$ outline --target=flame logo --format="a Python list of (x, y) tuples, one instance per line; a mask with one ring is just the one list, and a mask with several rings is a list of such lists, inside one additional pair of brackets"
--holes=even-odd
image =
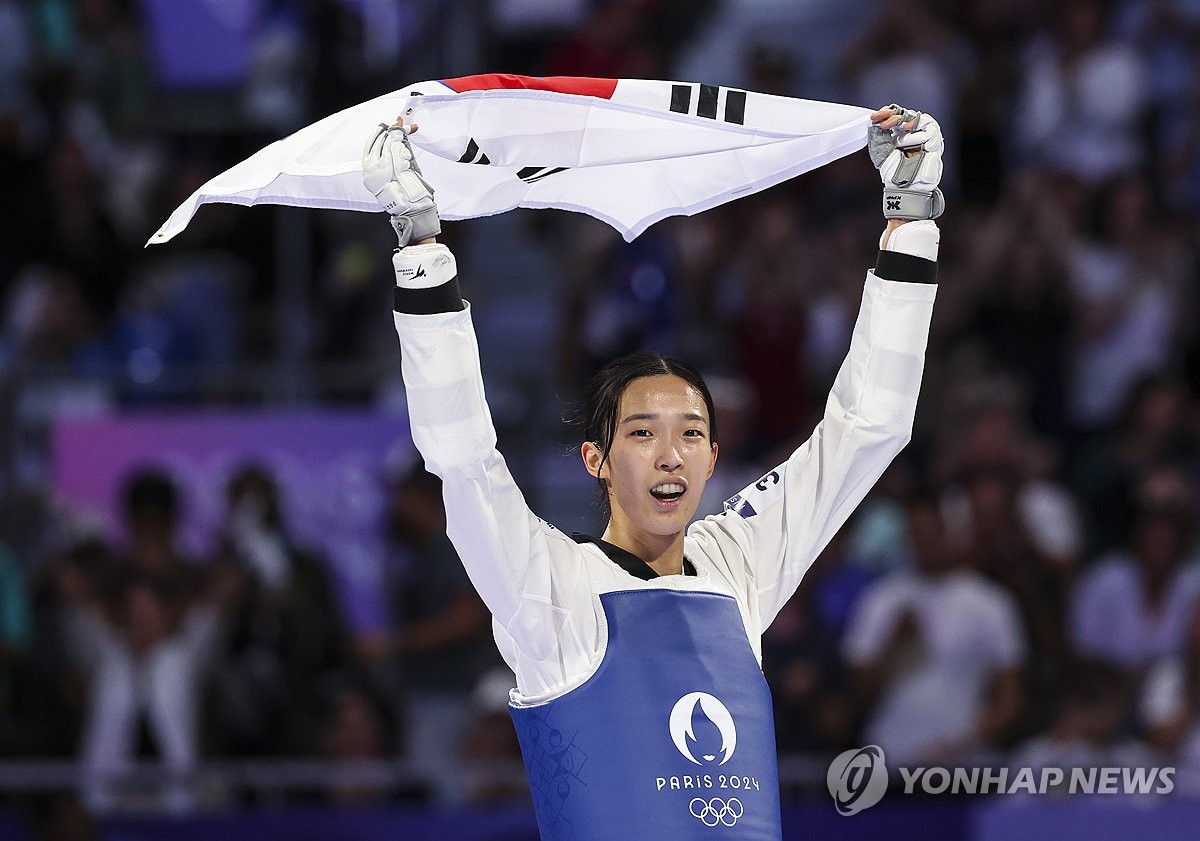
[[(722, 755), (719, 765), (725, 764), (732, 757), (736, 744), (736, 728), (731, 714), (722, 702), (713, 695), (702, 692), (692, 692), (681, 697), (672, 708), (669, 719), (669, 727), (672, 739), (679, 752), (693, 764), (703, 765), (692, 753), (691, 746), (697, 742), (693, 726), (693, 716), (697, 707), (720, 732), (722, 742), (720, 750)], [(703, 757), (710, 762), (717, 757), (714, 753)]]

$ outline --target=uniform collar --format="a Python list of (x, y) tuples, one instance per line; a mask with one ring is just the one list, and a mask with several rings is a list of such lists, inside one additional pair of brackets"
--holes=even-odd
[[(589, 543), (594, 545), (612, 561), (631, 575), (642, 580), (650, 581), (660, 577), (646, 562), (632, 553), (599, 538), (577, 532), (571, 534), (572, 539), (579, 544)], [(697, 570), (690, 560), (685, 557), (683, 561), (683, 575), (688, 576), (697, 576)]]

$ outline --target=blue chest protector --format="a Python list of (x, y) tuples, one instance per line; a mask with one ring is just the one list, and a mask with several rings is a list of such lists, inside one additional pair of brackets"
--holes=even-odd
[(600, 595), (608, 628), (608, 646), (598, 670), (586, 682), (560, 698), (535, 706), (511, 708), (530, 783), (542, 841), (689, 841), (777, 841), (781, 837), (776, 753), (770, 692), (751, 648), (734, 598), (717, 594), (655, 589), (614, 592)]

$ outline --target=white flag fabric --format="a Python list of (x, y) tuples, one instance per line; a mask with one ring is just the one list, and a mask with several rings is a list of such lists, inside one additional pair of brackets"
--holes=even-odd
[(586, 213), (607, 222), (630, 241), (655, 222), (672, 215), (690, 215), (765, 188), (863, 148), (871, 109), (763, 94), (697, 83), (490, 74), (414, 84), (336, 113), (274, 143), (202, 185), (151, 238), (148, 244), (165, 243), (184, 229), (199, 206), (206, 203), (269, 204), (382, 212), (361, 181), (362, 148), (375, 125), (394, 122), (399, 115), (420, 127), (411, 137), (416, 159), (435, 192), (441, 218), (451, 220), (491, 215), (518, 207), (562, 209)]

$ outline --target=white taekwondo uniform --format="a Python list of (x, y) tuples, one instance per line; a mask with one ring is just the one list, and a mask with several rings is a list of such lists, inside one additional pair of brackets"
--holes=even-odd
[(516, 675), (515, 704), (533, 704), (564, 694), (585, 680), (601, 660), (606, 642), (596, 598), (601, 593), (638, 587), (717, 592), (735, 598), (753, 651), (761, 662), (760, 638), (821, 551), (910, 438), (936, 285), (885, 280), (869, 271), (848, 354), (830, 391), (823, 418), (810, 437), (782, 464), (728, 502), (725, 511), (689, 525), (684, 552), (698, 573), (638, 580), (610, 560), (597, 545), (577, 542), (530, 511), (500, 454), (485, 397), (470, 310), (418, 315), (394, 313), (400, 342), (413, 438), (430, 471), (442, 477), (449, 534), (473, 583), (492, 614), (497, 647)]

